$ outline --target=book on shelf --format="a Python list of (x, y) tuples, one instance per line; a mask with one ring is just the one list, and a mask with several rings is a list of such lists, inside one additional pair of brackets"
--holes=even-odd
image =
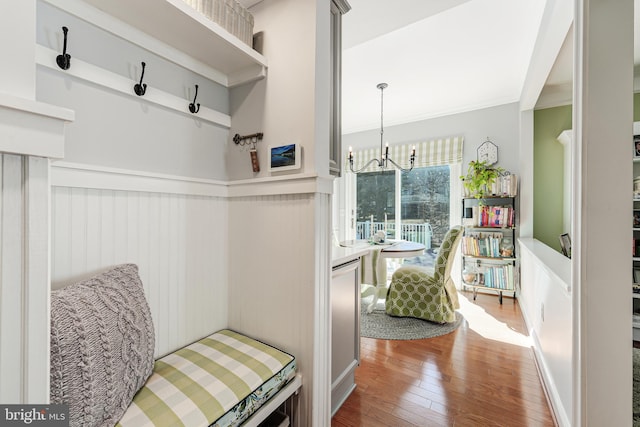
[(490, 267), (488, 266), (484, 267), (484, 272), (479, 275), (478, 285), (484, 287), (502, 290), (515, 290), (514, 279), (514, 266), (510, 264)]
[(513, 227), (515, 222), (515, 210), (510, 206), (490, 206), (484, 205), (482, 206), (474, 206), (470, 208), (464, 208), (467, 210), (463, 219), (463, 225), (469, 227), (485, 227), (500, 228)]
[(470, 256), (477, 256), (497, 258), (501, 258), (500, 248), (503, 237), (502, 232), (477, 232), (467, 231), (463, 237), (461, 242), (462, 248), (462, 254)]

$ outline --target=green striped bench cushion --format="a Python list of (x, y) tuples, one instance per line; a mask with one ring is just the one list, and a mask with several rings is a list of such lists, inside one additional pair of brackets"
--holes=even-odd
[(167, 426), (175, 427), (206, 426), (225, 427), (239, 425), (275, 394), (295, 376), (296, 364), (294, 357), (275, 348), (230, 330), (222, 330), (166, 356), (156, 361), (153, 374), (135, 396), (132, 403), (116, 426), (120, 427)]

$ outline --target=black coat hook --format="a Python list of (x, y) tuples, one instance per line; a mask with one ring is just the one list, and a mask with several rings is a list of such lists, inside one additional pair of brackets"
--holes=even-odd
[(142, 70), (140, 80), (140, 82), (134, 85), (134, 91), (138, 96), (142, 96), (146, 93), (147, 85), (146, 83), (143, 83), (143, 80), (145, 68), (146, 65), (145, 62), (141, 62), (142, 66)]
[(69, 69), (71, 56), (66, 53), (67, 47), (67, 38), (68, 28), (64, 26), (62, 28), (64, 34), (63, 53), (57, 56), (56, 59), (57, 64), (61, 69), (65, 70)]
[(189, 104), (189, 111), (194, 114), (199, 112), (200, 107), (200, 103), (196, 104), (196, 100), (198, 91), (198, 86), (196, 83), (195, 88), (195, 93), (193, 102)]

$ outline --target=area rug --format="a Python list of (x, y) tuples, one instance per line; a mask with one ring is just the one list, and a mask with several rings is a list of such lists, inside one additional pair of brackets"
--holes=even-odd
[(367, 313), (363, 308), (361, 313), (360, 336), (365, 337), (392, 340), (411, 340), (429, 338), (440, 336), (453, 332), (461, 323), (464, 317), (458, 312), (456, 312), (456, 321), (451, 323), (443, 324), (439, 324), (420, 319), (404, 317), (394, 317), (387, 315), (383, 309), (375, 308), (372, 313)]

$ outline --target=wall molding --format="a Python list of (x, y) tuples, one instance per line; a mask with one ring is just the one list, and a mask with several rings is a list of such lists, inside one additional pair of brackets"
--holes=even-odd
[(324, 194), (333, 194), (333, 177), (321, 177), (315, 174), (294, 174), (296, 175), (275, 176), (255, 179), (234, 181), (229, 181), (229, 197), (240, 197), (270, 195), (297, 194), (319, 193)]
[(222, 181), (218, 181), (139, 171), (65, 162), (60, 161), (51, 163), (51, 185), (55, 187), (65, 187), (146, 192), (218, 197), (227, 197), (228, 193), (226, 183)]
[(0, 93), (0, 115), (4, 118), (0, 124), (0, 152), (51, 158), (62, 158), (64, 154), (64, 148), (65, 142), (64, 138), (65, 124), (75, 119), (75, 111), (45, 103)]
[(115, 168), (61, 161), (51, 162), (51, 185), (55, 187), (65, 187), (148, 192), (231, 198), (291, 194), (307, 194), (311, 193), (332, 194), (333, 190), (333, 177), (322, 177), (312, 174), (300, 174), (269, 177), (250, 180), (232, 181), (213, 180)]

